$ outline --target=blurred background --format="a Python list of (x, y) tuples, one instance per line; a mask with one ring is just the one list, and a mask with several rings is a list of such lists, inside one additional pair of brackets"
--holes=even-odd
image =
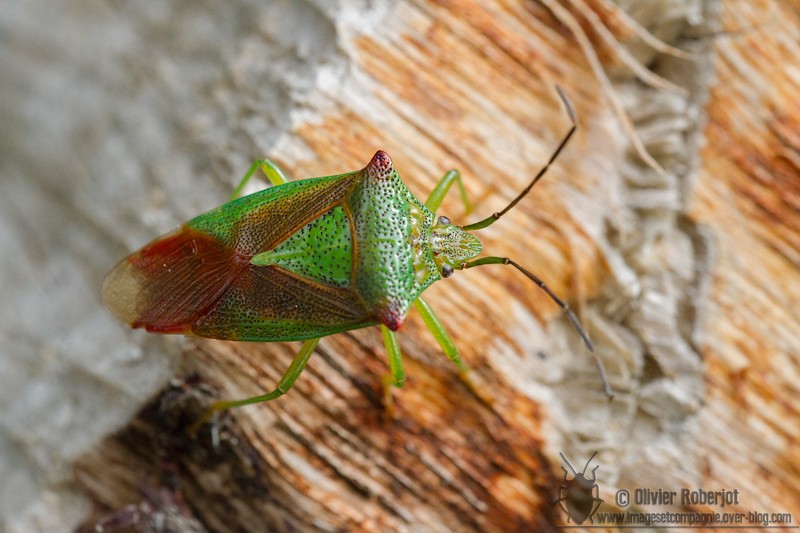
[[(800, 516), (800, 421), (796, 404), (800, 345), (800, 3), (787, 0), (629, 0), (431, 1), (345, 0), (148, 2), (11, 0), (0, 11), (0, 528), (10, 532), (93, 530), (95, 523), (167, 530), (548, 531), (568, 520), (555, 503), (564, 477), (559, 451), (581, 468), (594, 451), (603, 510), (632, 510), (614, 502), (619, 490), (739, 489), (738, 503), (724, 510)], [(119, 259), (186, 220), (223, 202), (254, 159), (268, 156), (298, 179), (362, 169), (377, 149), (387, 150), (411, 191), (424, 200), (447, 168), (460, 168), (475, 212), (466, 216), (455, 193), (439, 209), (457, 224), (471, 223), (503, 207), (530, 181), (570, 126), (554, 87), (562, 86), (576, 108), (580, 130), (548, 175), (516, 209), (480, 235), (489, 255), (507, 255), (537, 274), (570, 303), (593, 338), (617, 396), (607, 402), (591, 357), (557, 307), (519, 273), (498, 266), (458, 273), (426, 292), (472, 369), (484, 399), (467, 388), (413, 312), (399, 334), (409, 383), (395, 394), (395, 416), (388, 416), (380, 396), (386, 356), (376, 327), (326, 338), (293, 391), (279, 401), (226, 413), (222, 432), (191, 436), (171, 425), (169, 402), (199, 382), (215, 397), (243, 398), (271, 388), (299, 347), (293, 343), (243, 344), (150, 335), (128, 329), (105, 312), (99, 295), (103, 276)], [(638, 511), (721, 511), (717, 505), (639, 506)]]

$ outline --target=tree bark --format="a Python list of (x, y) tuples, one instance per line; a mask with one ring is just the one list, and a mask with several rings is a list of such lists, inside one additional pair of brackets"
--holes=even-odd
[[(25, 135), (3, 137), (3, 215), (13, 252), (32, 268), (4, 258), (4, 278), (24, 312), (3, 308), (8, 344), (2, 431), (4, 471), (2, 489), (4, 526), (10, 531), (132, 528), (137, 530), (250, 531), (339, 530), (382, 531), (555, 531), (569, 519), (557, 500), (573, 512), (577, 500), (560, 452), (579, 473), (592, 454), (602, 511), (756, 512), (800, 515), (797, 391), (800, 344), (800, 121), (795, 63), (800, 51), (800, 3), (787, 1), (657, 2), (558, 0), (503, 2), (288, 2), (154, 6), (62, 7), (64, 24), (47, 36), (30, 32), (41, 15), (33, 5), (5, 15), (9, 35), (1, 63), (16, 82), (0, 90), (0, 117)], [(512, 257), (569, 302), (591, 336), (616, 396), (608, 402), (590, 354), (558, 307), (518, 271), (496, 265), (459, 272), (425, 292), (472, 369), (473, 386), (463, 381), (413, 310), (399, 333), (407, 380), (387, 410), (381, 383), (388, 370), (379, 330), (370, 328), (324, 338), (290, 394), (274, 401), (225, 412), (194, 435), (186, 428), (212, 400), (250, 397), (274, 388), (300, 343), (236, 343), (129, 333), (99, 310), (102, 274), (118, 259), (170, 227), (222, 202), (253, 159), (270, 156), (297, 179), (361, 169), (377, 149), (387, 150), (410, 190), (424, 200), (447, 168), (459, 168), (474, 209), (469, 215), (452, 192), (438, 211), (462, 225), (504, 208), (542, 167), (570, 125), (554, 86), (561, 85), (577, 111), (579, 131), (536, 188), (498, 223), (478, 233), (488, 254)], [(619, 490), (676, 491), (672, 505), (620, 505)], [(727, 507), (682, 500), (682, 491), (739, 491)], [(52, 320), (51, 331), (31, 327)]]

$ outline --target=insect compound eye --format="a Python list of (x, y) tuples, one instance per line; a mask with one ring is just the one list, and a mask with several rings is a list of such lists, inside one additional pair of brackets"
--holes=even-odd
[(445, 216), (440, 216), (438, 221), (440, 225), (447, 225), (451, 224), (451, 222), (449, 218)]
[(454, 271), (453, 267), (448, 264), (444, 264), (442, 267), (442, 275), (445, 279), (446, 278), (450, 277), (453, 273)]

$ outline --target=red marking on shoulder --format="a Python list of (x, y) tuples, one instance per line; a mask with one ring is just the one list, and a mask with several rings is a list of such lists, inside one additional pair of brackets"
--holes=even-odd
[(393, 162), (387, 153), (382, 150), (378, 150), (363, 171), (370, 177), (374, 179), (380, 180), (389, 178), (394, 170)]
[(390, 330), (395, 331), (402, 325), (406, 316), (406, 312), (402, 311), (396, 303), (392, 302), (387, 302), (378, 312), (378, 320), (390, 329)]

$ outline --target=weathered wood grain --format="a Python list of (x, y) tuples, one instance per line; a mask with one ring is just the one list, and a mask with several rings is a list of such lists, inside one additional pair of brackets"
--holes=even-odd
[[(560, 451), (578, 468), (596, 451), (597, 481), (608, 512), (619, 489), (739, 489), (739, 503), (730, 507), (637, 505), (634, 510), (782, 512), (799, 516), (797, 385), (800, 319), (800, 151), (797, 67), (800, 5), (789, 1), (657, 2), (563, 0), (475, 2), (314, 2), (105, 8), (86, 2), (81, 17), (66, 7), (50, 36), (29, 32), (46, 10), (20, 7), (4, 16), (7, 38), (0, 64), (14, 82), (0, 89), (0, 117), (22, 135), (0, 134), (4, 227), (3, 283), (21, 306), (3, 308), (5, 347), (1, 400), (2, 478), (29, 481), (0, 483), (2, 523), (8, 531), (52, 530), (138, 522), (137, 528), (161, 517), (175, 530), (547, 531), (566, 521), (556, 504), (563, 478)], [(488, 253), (512, 257), (541, 277), (577, 310), (607, 368), (616, 398), (606, 401), (590, 356), (556, 306), (518, 272), (497, 265), (458, 273), (425, 293), (454, 337), (489, 402), (464, 384), (415, 313), (399, 332), (408, 381), (394, 396), (394, 417), (387, 416), (380, 387), (388, 366), (377, 328), (325, 338), (292, 392), (275, 402), (226, 412), (215, 427), (190, 436), (184, 429), (211, 399), (247, 397), (271, 388), (299, 346), (186, 340), (178, 370), (161, 338), (127, 333), (99, 310), (99, 282), (113, 261), (163, 231), (222, 200), (252, 159), (267, 154), (298, 178), (360, 169), (378, 148), (388, 151), (412, 191), (424, 199), (445, 170), (459, 167), (476, 210), (466, 216), (455, 194), (439, 210), (458, 223), (469, 223), (505, 206), (535, 173), (570, 126), (553, 87), (562, 86), (576, 107), (581, 129), (548, 175), (517, 208), (481, 235)], [(29, 324), (52, 322), (50, 334)], [(125, 420), (160, 390), (129, 423)]]

